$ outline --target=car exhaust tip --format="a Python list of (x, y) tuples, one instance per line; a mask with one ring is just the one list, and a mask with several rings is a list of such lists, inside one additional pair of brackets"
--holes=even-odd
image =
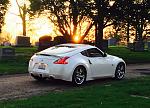
[(31, 73), (30, 75), (33, 77), (35, 76)]
[(49, 78), (51, 80), (55, 79), (53, 75), (50, 75)]
[(42, 74), (38, 74), (40, 75), (38, 76), (42, 78)]

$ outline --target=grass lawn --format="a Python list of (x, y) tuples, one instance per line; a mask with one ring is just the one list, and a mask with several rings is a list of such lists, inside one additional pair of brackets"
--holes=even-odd
[(28, 62), (31, 56), (36, 52), (37, 48), (38, 47), (29, 47), (31, 48), (27, 47), (15, 47), (16, 57), (15, 57), (12, 59), (8, 59), (0, 60), (0, 74), (11, 74), (22, 73), (26, 73), (28, 69)]
[(37, 53), (37, 47), (15, 47), (15, 52), (18, 54), (33, 55), (36, 51)]
[(4, 101), (0, 102), (0, 108), (150, 108), (150, 77), (142, 77), (142, 78), (126, 80), (119, 81), (115, 81), (104, 84), (96, 84), (78, 88), (76, 88), (72, 90), (67, 90), (63, 92), (52, 92), (44, 95), (31, 97), (31, 98), (17, 100), (9, 101)]
[(119, 47), (113, 46), (115, 47), (111, 46), (113, 47), (108, 47), (110, 48), (106, 51), (109, 55), (110, 54), (123, 58), (127, 63), (146, 63), (146, 62), (150, 63), (150, 50), (142, 52), (135, 52), (131, 51), (125, 47), (121, 47), (117, 46)]
[[(26, 73), (27, 71), (28, 66), (28, 62), (31, 56), (37, 51), (37, 47), (15, 47), (15, 51), (17, 56), (14, 59), (10, 60), (11, 59), (5, 60), (0, 60), (0, 74), (5, 74), (22, 73)], [(124, 47), (109, 47), (109, 48), (106, 52), (109, 54), (115, 55), (122, 58), (128, 63), (138, 63), (149, 62), (150, 64), (150, 51), (142, 52), (132, 52), (126, 48)]]
[(15, 57), (13, 59), (9, 59), (1, 60), (0, 63), (0, 74), (14, 74), (19, 73), (17, 74), (22, 73), (26, 73), (28, 69), (28, 62), (30, 58), (30, 56), (19, 56)]

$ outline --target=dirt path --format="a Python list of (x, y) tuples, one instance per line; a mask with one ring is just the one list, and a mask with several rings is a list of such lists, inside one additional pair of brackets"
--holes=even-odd
[[(70, 83), (63, 81), (58, 80), (50, 81), (39, 82), (33, 79), (27, 74), (22, 74), (20, 75), (10, 75), (0, 76), (0, 100), (4, 100), (18, 98), (24, 98), (35, 95), (48, 92), (51, 91), (61, 91), (73, 88)], [(133, 65), (128, 65), (127, 68), (126, 78), (132, 78), (139, 77), (145, 75), (150, 75), (150, 64), (135, 64)], [(89, 82), (89, 84), (98, 83), (108, 82), (112, 80), (113, 79), (105, 79), (101, 80), (98, 80)]]
[(129, 78), (133, 78), (147, 75), (150, 75), (150, 63), (146, 64), (133, 64), (127, 65), (127, 69), (126, 78), (128, 79)]

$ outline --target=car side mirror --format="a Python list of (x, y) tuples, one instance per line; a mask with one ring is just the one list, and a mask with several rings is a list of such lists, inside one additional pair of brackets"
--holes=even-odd
[(105, 53), (104, 52), (103, 57), (107, 57), (107, 53)]

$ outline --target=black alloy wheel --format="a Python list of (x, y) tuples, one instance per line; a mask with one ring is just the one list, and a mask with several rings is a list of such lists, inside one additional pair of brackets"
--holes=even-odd
[(115, 79), (120, 80), (124, 78), (125, 74), (125, 64), (123, 63), (119, 63), (116, 68), (115, 75)]
[(87, 77), (86, 73), (87, 75), (86, 70), (83, 66), (78, 66), (75, 70), (72, 77), (72, 83), (75, 85), (80, 85), (84, 84), (86, 80), (86, 75)]

